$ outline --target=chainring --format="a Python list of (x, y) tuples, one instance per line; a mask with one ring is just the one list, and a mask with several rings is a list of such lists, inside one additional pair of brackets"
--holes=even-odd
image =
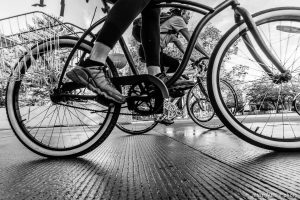
[(163, 107), (163, 103), (164, 99), (162, 93), (157, 85), (149, 80), (145, 80), (132, 85), (129, 89), (127, 94), (128, 98), (127, 105), (128, 103), (128, 109), (133, 111), (141, 115), (149, 115), (153, 114), (162, 113)]

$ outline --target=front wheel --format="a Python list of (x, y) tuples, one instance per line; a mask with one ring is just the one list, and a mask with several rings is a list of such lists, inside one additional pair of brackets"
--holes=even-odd
[[(241, 23), (234, 26), (225, 34), (216, 47), (210, 60), (208, 71), (208, 88), (210, 99), (215, 110), (222, 122), (236, 135), (254, 145), (268, 149), (277, 150), (300, 150), (300, 120), (299, 116), (292, 108), (292, 103), (289, 98), (300, 91), (299, 73), (300, 67), (300, 36), (299, 32), (300, 24), (300, 8), (293, 8), (289, 7), (272, 9), (253, 15), (256, 25), (268, 47), (285, 68), (290, 71), (291, 79), (285, 80), (270, 78), (269, 74), (264, 71), (261, 63), (254, 58), (247, 47), (247, 42), (243, 41), (243, 37), (247, 34), (254, 45), (254, 49), (262, 58), (267, 66), (275, 75), (279, 74), (277, 69), (267, 58), (256, 43), (245, 23)], [(220, 87), (220, 79), (228, 80), (234, 87), (237, 94), (239, 103), (237, 112), (234, 116), (227, 107), (225, 102), (226, 96), (222, 95)]]
[[(8, 119), (13, 130), (17, 137), (27, 148), (40, 155), (48, 157), (72, 157), (81, 155), (87, 153), (95, 148), (103, 142), (108, 136), (116, 124), (120, 110), (120, 105), (116, 104), (108, 106), (105, 106), (99, 103), (97, 98), (83, 98), (93, 96), (97, 97), (97, 95), (83, 87), (76, 87), (68, 78), (64, 77), (63, 82), (69, 85), (70, 89), (66, 92), (64, 97), (60, 96), (61, 92), (59, 92), (55, 96), (52, 89), (56, 87), (67, 57), (70, 53), (77, 41), (76, 38), (63, 37), (58, 40), (51, 40), (40, 43), (30, 50), (32, 51), (25, 55), (16, 66), (13, 74), (7, 87), (6, 98), (6, 108)], [(83, 56), (88, 56), (92, 46), (86, 42), (82, 42), (72, 57), (67, 70), (69, 70), (78, 63)]]
[[(187, 95), (186, 104), (188, 113), (192, 120), (198, 125), (202, 127), (207, 129), (214, 130), (224, 127), (224, 125), (220, 119), (216, 115), (209, 98), (207, 92), (207, 85), (205, 79), (194, 85), (189, 91)], [(236, 112), (238, 102), (236, 94), (233, 87), (227, 82), (221, 79), (221, 90), (223, 95), (227, 97), (226, 100), (226, 104), (233, 114)]]
[(300, 94), (297, 94), (293, 101), (293, 106), (294, 110), (298, 113), (299, 116), (300, 114)]
[(116, 126), (118, 128), (126, 133), (133, 135), (138, 135), (146, 133), (153, 129), (159, 123), (155, 120), (155, 116), (148, 116), (128, 115), (123, 115), (122, 117), (122, 111), (125, 109), (121, 109), (121, 114), (117, 123)]

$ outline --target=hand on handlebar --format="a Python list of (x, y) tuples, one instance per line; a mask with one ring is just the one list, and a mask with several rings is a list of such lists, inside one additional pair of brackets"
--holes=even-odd
[[(192, 68), (194, 69), (199, 68), (199, 65), (201, 61), (201, 59), (191, 59), (192, 61)], [(200, 67), (201, 67), (201, 66), (200, 65)]]
[(197, 69), (200, 71), (198, 72), (207, 71), (207, 63), (203, 62), (207, 59), (205, 58), (201, 58), (196, 60), (192, 63), (192, 64), (193, 69)]

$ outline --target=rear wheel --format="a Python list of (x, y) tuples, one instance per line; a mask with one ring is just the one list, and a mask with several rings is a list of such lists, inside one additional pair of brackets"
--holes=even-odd
[(294, 110), (298, 113), (299, 116), (300, 114), (300, 95), (299, 94), (294, 98), (293, 102), (293, 106)]
[[(208, 89), (212, 104), (219, 117), (228, 128), (239, 137), (253, 144), (264, 148), (276, 150), (300, 150), (300, 119), (298, 114), (292, 108), (292, 103), (289, 99), (300, 91), (299, 75), (300, 65), (300, 36), (299, 32), (300, 22), (300, 8), (279, 8), (261, 12), (254, 16), (254, 20), (265, 42), (270, 50), (287, 70), (289, 70), (291, 76), (286, 80), (278, 78), (283, 75), (279, 73), (277, 69), (269, 60), (256, 44), (253, 37), (244, 23), (236, 25), (226, 33), (217, 46), (212, 55), (208, 73)], [(227, 79), (233, 83), (239, 99), (239, 107), (236, 115), (233, 115), (227, 107), (220, 88), (220, 80)], [(276, 76), (272, 78), (263, 70), (259, 62), (255, 59), (247, 48), (242, 37), (247, 34), (254, 45), (254, 48), (262, 58), (268, 67)]]
[[(186, 102), (188, 114), (195, 123), (204, 128), (213, 130), (218, 129), (224, 127), (224, 125), (221, 121), (217, 116), (207, 95), (207, 85), (205, 80), (202, 80), (201, 83), (198, 83), (188, 92)], [(222, 79), (222, 85), (221, 83), (222, 91), (223, 95), (227, 97), (226, 103), (231, 112), (235, 113), (238, 104), (237, 97), (234, 90), (230, 84)]]
[(143, 134), (150, 131), (151, 130), (158, 124), (155, 120), (155, 116), (151, 115), (152, 116), (140, 116), (132, 114), (132, 112), (129, 112), (133, 115), (122, 115), (125, 109), (121, 109), (121, 114), (118, 121), (116, 125), (118, 128), (126, 133), (130, 134), (135, 135)]
[[(116, 104), (106, 106), (99, 103), (99, 99), (96, 94), (82, 87), (77, 87), (66, 77), (63, 78), (63, 82), (69, 85), (70, 89), (64, 93), (71, 96), (60, 97), (61, 91), (56, 94), (58, 95), (53, 95), (53, 89), (57, 86), (59, 78), (67, 57), (77, 41), (75, 38), (65, 38), (63, 37), (57, 40), (46, 41), (35, 46), (28, 54), (24, 56), (16, 66), (14, 71), (14, 75), (8, 83), (6, 97), (6, 109), (9, 121), (13, 130), (20, 141), (27, 147), (34, 152), (41, 155), (49, 157), (63, 157), (78, 156), (86, 153), (94, 149), (104, 141), (113, 129), (118, 117), (120, 109), (120, 105)], [(72, 65), (76, 65), (83, 54), (88, 56), (92, 46), (85, 42), (80, 45), (70, 61), (67, 71), (72, 69)], [(96, 98), (81, 98), (91, 96)]]
[[(156, 100), (152, 98), (150, 98), (143, 100), (137, 100), (132, 103), (127, 102), (124, 106), (122, 106), (119, 119), (116, 125), (119, 129), (129, 134), (136, 135), (142, 134), (147, 132), (151, 130), (158, 124), (155, 119), (155, 115), (151, 114), (151, 110), (153, 110), (155, 106), (155, 102)], [(122, 90), (125, 96), (133, 97), (134, 96), (148, 96), (150, 91), (149, 90), (149, 83), (140, 83), (140, 84), (128, 86), (124, 86)], [(128, 105), (131, 105), (130, 108), (128, 108)]]

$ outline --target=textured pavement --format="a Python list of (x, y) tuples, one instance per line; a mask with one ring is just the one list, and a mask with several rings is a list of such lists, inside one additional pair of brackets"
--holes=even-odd
[(188, 121), (179, 121), (171, 127), (158, 126), (152, 131), (144, 135), (133, 136), (123, 133), (116, 129), (103, 144), (89, 154), (76, 159), (52, 160), (39, 157), (22, 146), (10, 130), (0, 132), (0, 199), (210, 199), (300, 199), (300, 153), (278, 153), (258, 148), (244, 142), (225, 129), (214, 131), (208, 131), (199, 127)]

